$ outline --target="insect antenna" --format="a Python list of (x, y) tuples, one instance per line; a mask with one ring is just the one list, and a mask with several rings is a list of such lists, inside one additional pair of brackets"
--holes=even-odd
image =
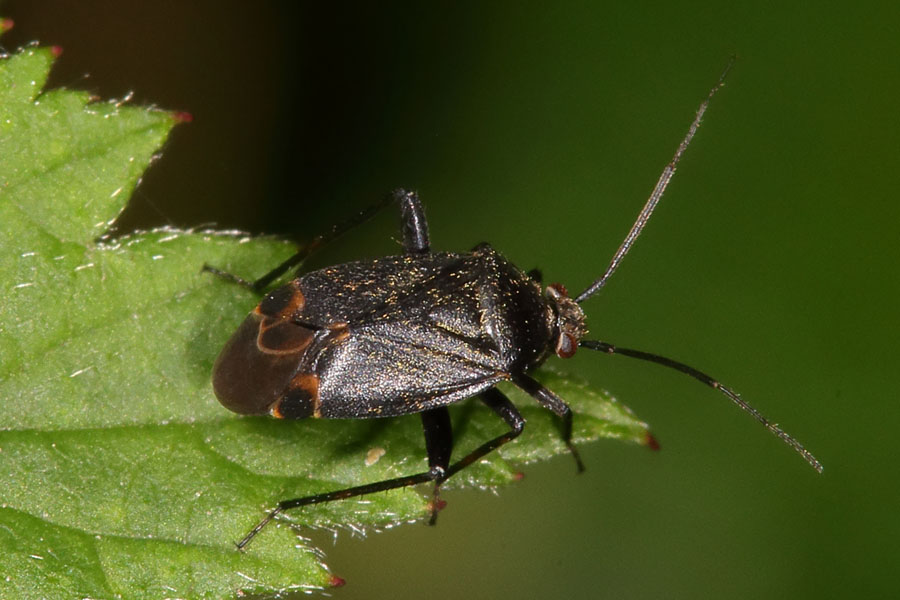
[(612, 259), (604, 274), (576, 297), (575, 302), (580, 303), (599, 292), (618, 267), (622, 260), (629, 251), (646, 224), (663, 195), (672, 177), (683, 154), (691, 142), (699, 127), (703, 116), (712, 98), (723, 85), (725, 80), (735, 61), (736, 56), (732, 55), (716, 84), (710, 91), (697, 110), (696, 115), (687, 133), (678, 147), (673, 157), (663, 170), (652, 192), (631, 228), (628, 234), (619, 247)]
[(819, 473), (823, 473), (823, 466), (804, 446), (774, 423), (765, 418), (761, 413), (746, 402), (735, 392), (710, 376), (692, 367), (666, 357), (637, 350), (617, 347), (606, 342), (590, 340), (581, 340), (579, 346), (611, 354), (617, 354), (662, 365), (686, 374), (721, 392), (740, 408), (752, 416), (765, 427), (797, 452)]

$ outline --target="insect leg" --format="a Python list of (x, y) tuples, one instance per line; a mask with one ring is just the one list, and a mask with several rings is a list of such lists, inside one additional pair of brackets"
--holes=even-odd
[[(443, 475), (435, 480), (435, 493), (439, 488), (440, 484), (454, 474), (469, 466), (486, 455), (519, 436), (524, 428), (525, 420), (507, 397), (494, 387), (480, 394), (480, 399), (509, 425), (510, 431), (486, 442), (452, 465), (446, 467)], [(432, 508), (432, 513), (428, 524), (435, 525), (438, 510), (440, 506), (436, 495)], [(431, 450), (429, 446), (429, 459), (431, 462)], [(426, 443), (428, 437), (426, 429)], [(449, 459), (449, 450), (446, 455)], [(449, 421), (447, 424), (449, 433)]]
[[(282, 501), (241, 540), (237, 544), (238, 549), (242, 549), (270, 522), (279, 514), (287, 510), (304, 506), (340, 500), (398, 488), (408, 487), (431, 481), (441, 483), (451, 476), (497, 448), (517, 437), (524, 428), (525, 421), (509, 400), (499, 390), (491, 389), (481, 394), (480, 399), (503, 419), (511, 427), (510, 431), (483, 444), (459, 461), (448, 467), (441, 478), (436, 480), (434, 470), (416, 474), (353, 487), (335, 491)], [(439, 422), (441, 416), (434, 419)]]
[(287, 510), (304, 506), (340, 500), (398, 488), (408, 487), (434, 480), (434, 475), (431, 471), (414, 475), (401, 477), (325, 493), (317, 494), (299, 498), (282, 501), (241, 540), (236, 544), (238, 549), (242, 549), (271, 521), (279, 514)]
[(439, 496), (440, 483), (442, 482), (449, 467), (453, 443), (452, 428), (449, 413), (446, 407), (439, 407), (421, 413), (429, 466), (435, 482), (429, 524), (435, 524), (437, 513), (444, 505)]
[(289, 270), (299, 265), (318, 249), (341, 236), (348, 231), (372, 218), (381, 210), (396, 199), (396, 194), (392, 193), (384, 197), (379, 201), (346, 220), (337, 224), (329, 231), (317, 236), (295, 254), (266, 274), (252, 283), (251, 288), (257, 291), (263, 290), (271, 283)]
[(513, 375), (513, 382), (519, 387), (538, 401), (541, 405), (555, 413), (562, 418), (563, 432), (563, 440), (575, 459), (579, 473), (584, 471), (584, 465), (576, 448), (571, 441), (573, 414), (569, 406), (554, 393), (529, 376), (524, 374)]
[(429, 465), (430, 469), (435, 473), (437, 479), (443, 477), (449, 466), (453, 443), (452, 428), (448, 411), (446, 407), (439, 407), (421, 413)]
[(395, 202), (400, 204), (405, 249), (410, 253), (427, 252), (429, 248), (427, 226), (422, 208), (416, 193), (398, 189), (385, 196), (377, 202), (348, 219), (333, 226), (331, 230), (317, 236), (295, 254), (255, 281), (250, 281), (208, 265), (203, 265), (203, 270), (258, 292), (263, 290), (289, 270), (299, 265), (317, 250), (353, 228), (366, 222), (390, 203)]
[(524, 428), (525, 420), (509, 399), (501, 392), (495, 388), (490, 388), (479, 396), (481, 400), (507, 423), (511, 429), (506, 433), (489, 440), (449, 467), (443, 481), (503, 445), (511, 441), (520, 435)]
[(407, 253), (414, 254), (422, 254), (430, 252), (430, 243), (427, 223), (422, 206), (416, 192), (400, 189), (393, 191), (393, 196), (400, 205), (401, 219), (401, 230), (404, 248)]

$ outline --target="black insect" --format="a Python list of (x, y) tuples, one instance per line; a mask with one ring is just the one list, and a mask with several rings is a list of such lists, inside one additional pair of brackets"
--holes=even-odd
[[(718, 390), (796, 450), (819, 472), (823, 468), (803, 446), (743, 401), (736, 393), (698, 370), (667, 358), (585, 338), (585, 315), (579, 305), (602, 288), (632, 246), (662, 196), (713, 95), (721, 87), (728, 68), (699, 108), (688, 132), (603, 276), (573, 299), (561, 284), (552, 284), (542, 291), (537, 273), (526, 274), (485, 243), (464, 254), (431, 251), (424, 212), (415, 192), (398, 190), (374, 206), (322, 236), (262, 278), (251, 283), (207, 266), (208, 270), (260, 292), (316, 249), (391, 203), (399, 204), (404, 255), (347, 263), (300, 275), (288, 284), (267, 294), (227, 343), (216, 361), (213, 376), (214, 391), (222, 404), (236, 413), (292, 419), (315, 418), (356, 419), (421, 414), (429, 469), (421, 473), (281, 502), (237, 544), (242, 549), (274, 516), (288, 509), (429, 482), (435, 483), (432, 522), (437, 512), (439, 487), (446, 479), (521, 434), (526, 421), (496, 385), (509, 380), (562, 419), (562, 435), (581, 472), (583, 465), (571, 441), (572, 413), (566, 402), (527, 374), (553, 354), (568, 359), (581, 347), (650, 361), (681, 371)], [(456, 462), (451, 462), (453, 439), (447, 405), (475, 395), (508, 424), (510, 431), (487, 441)]]

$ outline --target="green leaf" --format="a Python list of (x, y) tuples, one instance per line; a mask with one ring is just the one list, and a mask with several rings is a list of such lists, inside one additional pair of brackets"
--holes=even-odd
[[(200, 271), (205, 262), (248, 276), (259, 275), (294, 251), (287, 243), (223, 233), (158, 230), (103, 242), (98, 239), (118, 214), (177, 119), (168, 112), (93, 101), (85, 93), (61, 90), (40, 93), (53, 59), (50, 50), (30, 48), (0, 61), (0, 426), (0, 548), (0, 598), (171, 597), (219, 598), (240, 591), (261, 594), (329, 586), (333, 581), (317, 550), (308, 547), (287, 522), (332, 529), (380, 527), (423, 518), (428, 495), (409, 488), (294, 511), (262, 532), (242, 554), (233, 545), (276, 501), (426, 470), (420, 422), (416, 416), (388, 420), (283, 422), (265, 418), (241, 418), (221, 408), (212, 393), (208, 375), (219, 349), (257, 300), (251, 293)], [(515, 480), (517, 465), (565, 453), (556, 419), (518, 391), (508, 391), (529, 422), (523, 437), (451, 479), (446, 487), (491, 487)], [(615, 400), (551, 371), (540, 376), (577, 411), (575, 440), (581, 442), (604, 437), (647, 443), (647, 428)], [(503, 424), (479, 403), (464, 402), (452, 408), (458, 456), (503, 431)]]

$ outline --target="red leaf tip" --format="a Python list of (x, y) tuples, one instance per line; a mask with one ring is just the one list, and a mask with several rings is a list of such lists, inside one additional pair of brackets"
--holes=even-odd
[(182, 111), (177, 111), (172, 113), (173, 118), (179, 123), (188, 123), (192, 122), (194, 117), (190, 112)]
[(58, 45), (54, 45), (50, 47), (51, 54), (52, 54), (54, 58), (58, 58), (63, 52), (63, 48)]
[(331, 587), (341, 587), (345, 585), (346, 581), (342, 578), (332, 574), (329, 579), (328, 585)]
[(14, 20), (10, 18), (2, 18), (0, 21), (0, 34), (10, 30), (14, 27)]
[(656, 438), (649, 432), (645, 432), (643, 443), (650, 449), (654, 451), (660, 451), (660, 445)]

